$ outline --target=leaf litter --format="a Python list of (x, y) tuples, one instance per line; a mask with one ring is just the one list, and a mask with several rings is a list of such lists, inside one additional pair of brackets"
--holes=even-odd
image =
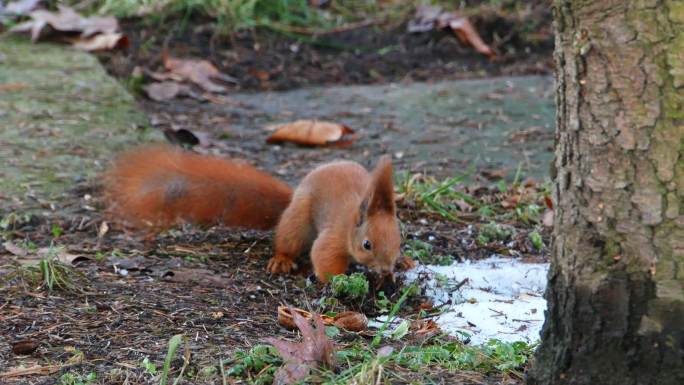
[[(165, 50), (162, 54), (162, 62), (166, 72), (146, 71), (146, 74), (158, 82), (145, 85), (143, 88), (150, 99), (161, 102), (168, 101), (180, 96), (185, 96), (204, 101), (205, 100), (213, 101), (215, 97), (210, 94), (221, 94), (227, 92), (227, 88), (215, 81), (220, 81), (228, 83), (238, 83), (236, 79), (219, 71), (217, 67), (207, 60), (171, 57)], [(188, 83), (193, 84), (201, 89), (205, 94), (197, 93)]]
[(456, 35), (461, 42), (472, 47), (480, 53), (490, 58), (496, 57), (495, 53), (481, 38), (467, 17), (456, 12), (452, 12), (444, 11), (440, 6), (422, 5), (417, 8), (415, 17), (408, 22), (407, 26), (407, 30), (414, 33), (431, 31), (435, 29), (439, 29), (450, 28)]
[[(364, 314), (356, 311), (346, 311), (335, 314), (334, 316), (324, 315), (319, 315), (325, 325), (330, 326), (335, 326), (350, 331), (362, 331), (366, 329), (368, 325), (368, 319)], [(278, 323), (282, 326), (289, 329), (296, 329), (297, 327), (292, 312), (296, 313), (307, 320), (310, 320), (314, 318), (314, 314), (299, 308), (294, 308), (287, 306), (279, 306), (277, 310), (278, 314)]]
[(300, 330), (302, 337), (302, 342), (298, 343), (282, 340), (272, 337), (265, 340), (275, 347), (286, 363), (276, 371), (274, 378), (274, 384), (295, 384), (305, 379), (309, 374), (311, 370), (320, 367), (333, 369), (336, 363), (335, 354), (335, 346), (325, 333), (325, 325), (320, 315), (312, 314), (313, 321), (316, 327), (312, 327), (310, 322), (296, 311), (290, 310), (295, 324)]
[(126, 48), (129, 44), (128, 39), (120, 30), (117, 19), (110, 16), (99, 16), (85, 17), (78, 13), (70, 7), (59, 4), (57, 13), (40, 8), (29, 13), (30, 20), (18, 24), (10, 28), (10, 32), (29, 32), (33, 42), (52, 36), (68, 41), (76, 48), (88, 51), (94, 51), (118, 48)]

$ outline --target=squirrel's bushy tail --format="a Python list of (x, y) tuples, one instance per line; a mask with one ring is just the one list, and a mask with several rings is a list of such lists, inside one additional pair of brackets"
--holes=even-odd
[(220, 223), (230, 226), (258, 229), (270, 229), (276, 225), (280, 216), (291, 200), (292, 190), (287, 184), (250, 166), (240, 164), (223, 159), (200, 155), (162, 145), (141, 147), (125, 153), (119, 157), (104, 178), (104, 193), (110, 213), (136, 227), (152, 226), (157, 227), (166, 227), (182, 221), (200, 224), (211, 224)]

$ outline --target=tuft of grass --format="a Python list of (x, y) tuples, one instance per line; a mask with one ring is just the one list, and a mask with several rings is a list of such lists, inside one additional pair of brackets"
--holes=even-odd
[[(427, 381), (431, 371), (473, 371), (485, 375), (515, 376), (521, 380), (524, 367), (532, 356), (535, 346), (522, 341), (510, 343), (497, 340), (491, 340), (482, 346), (470, 346), (456, 340), (438, 338), (427, 344), (421, 345), (408, 344), (394, 350), (384, 347), (374, 350), (362, 343), (358, 343), (337, 352), (338, 361), (346, 364), (337, 372), (321, 369), (312, 374), (309, 383), (344, 384), (390, 383), (405, 382), (401, 372), (409, 371), (423, 373)], [(371, 378), (376, 381), (372, 382), (363, 381)]]
[(53, 224), (51, 228), (51, 233), (54, 239), (55, 238), (59, 238), (63, 232), (63, 229), (57, 224)]
[[(431, 371), (439, 372), (450, 371), (474, 371), (484, 375), (496, 375), (522, 377), (523, 369), (533, 354), (536, 345), (520, 341), (511, 343), (498, 340), (491, 340), (481, 346), (469, 346), (454, 338), (441, 336), (419, 345), (409, 344), (379, 347), (375, 340), (369, 344), (363, 340), (358, 340), (346, 345), (336, 352), (338, 362), (343, 363), (334, 371), (323, 369), (314, 369), (305, 383), (349, 384), (386, 383), (405, 382), (402, 373), (408, 371), (424, 373), (427, 380)], [(274, 348), (268, 345), (257, 345), (246, 351), (236, 351), (227, 362), (221, 361), (219, 370), (225, 377), (231, 377), (241, 383), (258, 384), (272, 384), (274, 372), (284, 363)], [(401, 299), (392, 310), (398, 310), (402, 303)], [(383, 335), (383, 330), (379, 330), (375, 337)], [(410, 290), (405, 290), (403, 298), (405, 299)]]
[(87, 385), (92, 384), (96, 382), (96, 374), (93, 372), (91, 372), (86, 375), (85, 376), (81, 374), (76, 372), (70, 371), (60, 376), (58, 384), (61, 385)]
[(385, 2), (381, 0), (355, 0), (333, 1), (326, 7), (317, 7), (309, 5), (309, 0), (96, 0), (85, 2), (78, 0), (67, 0), (80, 11), (105, 15), (113, 15), (120, 18), (142, 17), (151, 22), (162, 23), (169, 18), (180, 19), (180, 27), (186, 27), (192, 18), (197, 17), (213, 19), (217, 32), (230, 34), (256, 28), (263, 28), (291, 35), (303, 36), (320, 34), (357, 23), (367, 23), (369, 16), (379, 24), (390, 24), (406, 19), (419, 1), (415, 0), (404, 2)]
[(268, 384), (272, 383), (274, 374), (277, 369), (283, 362), (275, 348), (269, 345), (256, 345), (246, 352), (240, 351), (234, 353), (232, 359), (227, 362), (231, 366), (228, 370), (224, 372), (224, 362), (221, 363), (221, 372), (228, 376), (247, 380), (250, 384)]
[(153, 376), (157, 375), (157, 369), (155, 364), (149, 360), (149, 357), (146, 357), (142, 360), (141, 364), (142, 368), (149, 374)]
[(439, 255), (433, 253), (433, 246), (429, 243), (416, 239), (406, 240), (406, 252), (408, 256), (415, 260), (417, 260), (422, 264), (446, 266), (452, 265), (454, 261), (454, 257), (450, 255)]
[(389, 300), (384, 292), (385, 291), (379, 291), (377, 295), (378, 299), (375, 299), (375, 306), (379, 314), (384, 314), (388, 313), (391, 309), (391, 305), (392, 305), (391, 301)]
[(453, 188), (462, 184), (469, 174), (465, 174), (440, 181), (430, 177), (423, 177), (419, 173), (409, 178), (405, 173), (399, 183), (399, 192), (409, 199), (428, 211), (436, 213), (445, 218), (454, 221), (460, 221), (455, 211), (460, 211), (455, 201), (462, 200), (471, 205), (479, 205), (478, 201), (468, 194)]
[(10, 271), (10, 272), (4, 276), (0, 282), (4, 286), (13, 282), (17, 282), (25, 287), (28, 286), (30, 290), (45, 290), (49, 292), (58, 289), (66, 292), (79, 293), (83, 292), (82, 287), (87, 284), (87, 278), (81, 273), (77, 271), (70, 266), (59, 261), (55, 257), (59, 251), (56, 247), (51, 247), (46, 257), (39, 260), (36, 265), (7, 265), (3, 267)]
[(427, 213), (436, 214), (445, 219), (456, 222), (470, 221), (474, 220), (487, 221), (493, 220), (502, 221), (518, 221), (527, 225), (540, 223), (544, 208), (544, 202), (551, 192), (549, 183), (534, 185), (523, 184), (519, 180), (519, 170), (515, 179), (510, 185), (502, 180), (492, 189), (479, 189), (475, 192), (468, 191), (467, 182), (468, 173), (458, 176), (441, 180), (419, 174), (411, 176), (407, 173), (401, 174), (398, 179), (398, 190), (406, 202)]
[(29, 223), (32, 218), (30, 214), (20, 214), (13, 212), (11, 212), (1, 217), (0, 222), (0, 231), (7, 231), (19, 228), (25, 224)]
[(369, 288), (369, 284), (368, 281), (363, 273), (354, 273), (350, 275), (337, 275), (332, 277), (330, 286), (334, 297), (342, 299), (342, 298), (350, 300), (360, 300), (364, 298), (368, 292)]
[(528, 235), (533, 246), (536, 250), (540, 250), (545, 246), (542, 237), (539, 232), (535, 231), (533, 231)]
[[(160, 385), (166, 385), (167, 383), (171, 362), (175, 355), (176, 351), (183, 340), (183, 334), (179, 334), (171, 337), (169, 341), (169, 345), (167, 353), (161, 374)], [(187, 366), (188, 362), (188, 358), (186, 357), (184, 365), (175, 381), (174, 380), (174, 385), (178, 383), (181, 378), (182, 378), (184, 370)]]
[(419, 370), (427, 366), (437, 365), (452, 370), (472, 370), (487, 374), (499, 373), (504, 374), (514, 374), (521, 378), (522, 373), (519, 371), (527, 362), (534, 352), (534, 346), (521, 341), (510, 343), (495, 340), (491, 340), (483, 346), (469, 346), (457, 341), (446, 342), (438, 340), (432, 344), (424, 346), (406, 346), (394, 356), (394, 361), (400, 365), (412, 370)]
[(512, 237), (515, 231), (512, 227), (499, 224), (495, 222), (490, 222), (479, 227), (478, 242), (483, 245), (493, 241), (505, 241)]
[(415, 284), (409, 286), (404, 288), (401, 296), (397, 302), (395, 303), (387, 317), (386, 321), (381, 326), (371, 342), (371, 346), (375, 347), (381, 342), (383, 335), (389, 324), (394, 318), (407, 298), (411, 295), (415, 294), (417, 287)]

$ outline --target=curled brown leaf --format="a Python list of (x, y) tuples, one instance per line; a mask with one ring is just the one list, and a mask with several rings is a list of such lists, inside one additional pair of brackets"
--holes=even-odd
[(294, 122), (269, 126), (266, 129), (274, 132), (267, 139), (267, 143), (272, 143), (291, 142), (303, 145), (316, 146), (335, 146), (340, 147), (347, 146), (353, 143), (358, 137), (355, 131), (346, 125), (331, 122), (312, 120), (299, 120)]

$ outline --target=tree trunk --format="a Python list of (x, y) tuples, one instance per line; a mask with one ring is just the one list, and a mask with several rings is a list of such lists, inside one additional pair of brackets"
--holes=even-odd
[(684, 0), (556, 0), (554, 10), (556, 26), (557, 118), (554, 194), (556, 209), (551, 267), (546, 295), (548, 306), (541, 344), (528, 378), (528, 384), (657, 385), (684, 383)]

